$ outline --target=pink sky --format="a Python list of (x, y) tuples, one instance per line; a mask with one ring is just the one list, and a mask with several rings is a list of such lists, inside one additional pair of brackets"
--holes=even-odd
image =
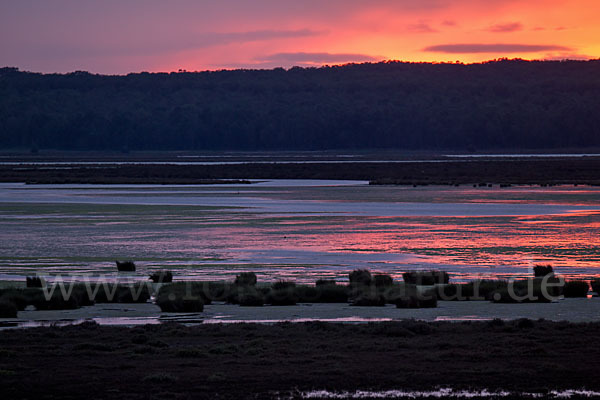
[(77, 70), (115, 74), (143, 71), (197, 70), (231, 68), (263, 68), (318, 65), (383, 60), (477, 62), (501, 57), (535, 59), (600, 58), (600, 2), (596, 0), (327, 0), (230, 0), (210, 1), (176, 0), (0, 0), (0, 66), (15, 66), (25, 70), (45, 72), (67, 72)]

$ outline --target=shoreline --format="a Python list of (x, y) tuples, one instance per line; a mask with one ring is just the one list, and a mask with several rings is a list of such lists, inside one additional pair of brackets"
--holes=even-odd
[(0, 165), (0, 182), (26, 182), (40, 184), (182, 184), (229, 183), (233, 180), (247, 184), (248, 180), (291, 179), (347, 180), (369, 181), (373, 185), (474, 185), (480, 186), (497, 185), (505, 186), (514, 185), (600, 185), (600, 157), (555, 157), (536, 159), (484, 159), (474, 158), (466, 161), (462, 159), (393, 161), (377, 160), (363, 160), (359, 163), (348, 159), (333, 163), (319, 162), (283, 161), (258, 163), (247, 160), (232, 164), (200, 164), (178, 165), (174, 162), (162, 164), (121, 164), (113, 160), (96, 164), (82, 165), (75, 162), (55, 165), (51, 162), (41, 165), (32, 164), (12, 165)]

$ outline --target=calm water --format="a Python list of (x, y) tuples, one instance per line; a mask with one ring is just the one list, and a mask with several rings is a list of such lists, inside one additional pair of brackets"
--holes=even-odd
[(148, 271), (163, 268), (174, 270), (177, 279), (224, 279), (246, 270), (257, 271), (263, 281), (287, 278), (308, 282), (320, 277), (345, 277), (350, 269), (363, 268), (390, 273), (399, 278), (404, 270), (435, 268), (448, 270), (456, 281), (478, 277), (506, 277), (531, 275), (532, 265), (550, 262), (562, 275), (585, 277), (600, 276), (600, 188), (566, 186), (549, 188), (529, 187), (496, 188), (448, 187), (395, 187), (369, 186), (364, 182), (332, 181), (270, 181), (248, 185), (159, 186), (147, 185), (38, 185), (0, 184), (0, 278), (10, 279), (38, 272), (44, 275), (89, 273), (115, 276), (114, 259), (133, 259), (137, 262), (140, 278)]

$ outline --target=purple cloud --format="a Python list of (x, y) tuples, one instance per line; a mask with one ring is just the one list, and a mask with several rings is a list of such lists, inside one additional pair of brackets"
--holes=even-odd
[(408, 31), (416, 33), (433, 33), (438, 32), (437, 30), (433, 28), (428, 24), (424, 22), (418, 22), (420, 23), (410, 25), (407, 27)]
[(364, 54), (342, 53), (318, 53), (296, 52), (294, 53), (280, 53), (263, 56), (255, 59), (257, 61), (269, 63), (280, 63), (284, 64), (295, 63), (312, 63), (316, 64), (333, 63), (378, 61), (383, 58)]
[(495, 44), (482, 44), (472, 43), (470, 44), (443, 44), (426, 47), (423, 51), (432, 52), (457, 54), (476, 53), (527, 53), (549, 51), (571, 51), (572, 49), (564, 46), (556, 45), (543, 45), (521, 44), (503, 44), (499, 43)]
[(519, 31), (523, 29), (523, 25), (519, 22), (512, 22), (514, 23), (498, 24), (494, 25), (487, 29), (488, 31), (498, 33), (503, 33)]
[(584, 61), (596, 59), (597, 58), (589, 55), (574, 53), (558, 53), (560, 54), (556, 54), (546, 55), (543, 59), (543, 60), (552, 61), (562, 61), (571, 60)]

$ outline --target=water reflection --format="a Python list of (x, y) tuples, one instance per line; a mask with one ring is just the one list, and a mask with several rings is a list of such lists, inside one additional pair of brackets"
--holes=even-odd
[(312, 283), (317, 277), (344, 278), (350, 269), (363, 268), (390, 273), (397, 279), (408, 269), (440, 268), (451, 272), (454, 280), (466, 280), (478, 277), (516, 277), (530, 275), (532, 266), (541, 263), (551, 263), (559, 273), (567, 277), (600, 277), (600, 187), (566, 187), (546, 188), (524, 187), (499, 188), (445, 187), (371, 187), (361, 182), (277, 181), (255, 185), (207, 186), (102, 186), (84, 185), (52, 186), (0, 185), (0, 275), (21, 277), (28, 274), (82, 273), (105, 274), (114, 272), (114, 259), (135, 259), (141, 276), (160, 267), (173, 270), (177, 279), (196, 279), (209, 280), (230, 278), (241, 271), (254, 270), (262, 280), (291, 279)]

